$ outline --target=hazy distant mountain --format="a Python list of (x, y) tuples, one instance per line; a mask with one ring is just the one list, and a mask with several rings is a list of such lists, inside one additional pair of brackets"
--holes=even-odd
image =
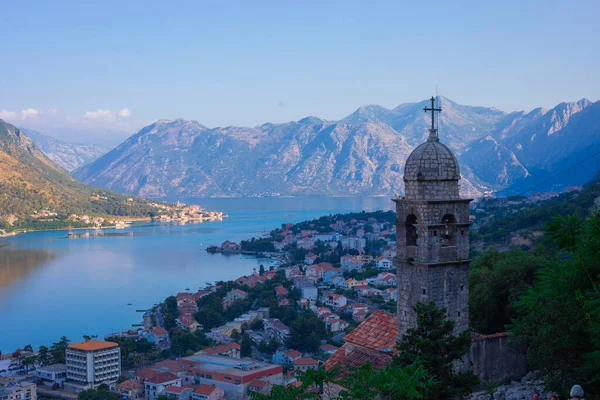
[(76, 128), (29, 125), (26, 123), (19, 128), (24, 129), (37, 131), (49, 136), (56, 140), (67, 143), (83, 143), (97, 146), (101, 148), (111, 149), (117, 146), (131, 136), (131, 132), (111, 129), (91, 128), (86, 128), (76, 127)]
[[(172, 121), (162, 120), (144, 128), (98, 160), (75, 171), (76, 177), (92, 185), (145, 196), (170, 197), (250, 196), (263, 195), (387, 195), (403, 192), (403, 169), (408, 154), (429, 135), (430, 117), (422, 111), (429, 101), (403, 104), (391, 110), (376, 105), (364, 106), (340, 121), (329, 121), (316, 117), (307, 117), (299, 121), (280, 124), (265, 124), (254, 128), (232, 127), (210, 129), (195, 121), (176, 120)], [(463, 179), (461, 186), (464, 194), (477, 195), (483, 190), (505, 188), (520, 182), (528, 182), (549, 173), (567, 160), (588, 153), (589, 143), (599, 144), (600, 104), (583, 100), (576, 103), (562, 104), (549, 111), (535, 110), (530, 113), (507, 113), (491, 108), (464, 106), (441, 97), (440, 139), (460, 156)], [(576, 134), (582, 136), (575, 141), (570, 137)]]
[(79, 144), (63, 142), (52, 137), (31, 129), (23, 128), (23, 130), (48, 157), (52, 161), (69, 171), (72, 171), (95, 160), (104, 154), (109, 150), (92, 144)]

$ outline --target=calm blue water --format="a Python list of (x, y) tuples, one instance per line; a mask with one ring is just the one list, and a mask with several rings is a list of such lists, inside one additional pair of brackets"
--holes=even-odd
[[(128, 328), (141, 321), (141, 315), (134, 310), (150, 307), (170, 295), (189, 288), (195, 290), (209, 282), (232, 279), (251, 273), (253, 269), (270, 261), (236, 255), (209, 254), (204, 251), (205, 246), (220, 243), (227, 239), (237, 241), (262, 234), (287, 222), (299, 222), (332, 213), (366, 210), (391, 209), (393, 203), (387, 198), (253, 198), (249, 199), (204, 199), (192, 201), (208, 209), (225, 211), (231, 217), (222, 222), (179, 225), (142, 224), (125, 229), (99, 231), (88, 231), (90, 236), (69, 238), (66, 231), (28, 233), (8, 238), (0, 238), (0, 351), (8, 352), (28, 344), (35, 346), (48, 345), (64, 334), (72, 340), (80, 340), (83, 335), (102, 335)], [(77, 236), (87, 231), (74, 231)]]

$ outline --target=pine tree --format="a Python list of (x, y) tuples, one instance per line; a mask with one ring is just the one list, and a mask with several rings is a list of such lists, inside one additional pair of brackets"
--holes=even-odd
[(417, 314), (417, 327), (407, 331), (398, 346), (398, 354), (395, 359), (396, 363), (402, 367), (408, 367), (416, 363), (423, 366), (430, 376), (436, 383), (435, 387), (429, 389), (425, 394), (425, 400), (453, 399), (461, 397), (470, 393), (474, 387), (478, 384), (479, 380), (472, 372), (456, 372), (455, 367), (455, 361), (459, 361), (469, 350), (471, 343), (470, 332), (467, 330), (456, 335), (453, 334), (455, 323), (447, 318), (446, 310), (437, 308), (434, 303), (419, 303), (413, 308)]

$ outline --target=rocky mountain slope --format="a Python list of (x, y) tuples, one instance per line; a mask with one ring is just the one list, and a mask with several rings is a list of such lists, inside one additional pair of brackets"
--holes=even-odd
[(153, 209), (147, 205), (147, 201), (137, 198), (127, 201), (128, 196), (90, 187), (75, 180), (68, 172), (51, 161), (21, 129), (0, 120), (0, 232), (20, 227), (28, 227), (25, 223), (30, 217), (31, 213), (45, 209), (55, 211), (58, 219), (73, 213), (95, 215), (148, 215)]
[(109, 150), (92, 144), (83, 144), (69, 143), (58, 140), (52, 137), (31, 129), (22, 128), (23, 132), (30, 137), (42, 152), (52, 161), (68, 171), (72, 171), (97, 159), (104, 154)]
[[(429, 101), (403, 104), (391, 110), (378, 106), (364, 106), (340, 121), (329, 121), (316, 117), (307, 117), (299, 121), (280, 124), (266, 124), (252, 128), (238, 127), (208, 128), (195, 121), (159, 121), (144, 128), (106, 155), (74, 172), (76, 177), (86, 183), (118, 191), (153, 197), (205, 197), (283, 195), (326, 195), (330, 196), (387, 195), (403, 192), (403, 169), (408, 153), (427, 138), (430, 118), (422, 111)], [(600, 104), (585, 100), (575, 103), (561, 104), (551, 111), (535, 110), (529, 113), (507, 113), (491, 108), (465, 106), (441, 97), (440, 138), (460, 157), (462, 172), (461, 189), (465, 195), (477, 195), (486, 190), (497, 190), (537, 179), (586, 152), (590, 142), (600, 143), (597, 123), (600, 118)], [(575, 141), (570, 137), (577, 134), (583, 136)]]

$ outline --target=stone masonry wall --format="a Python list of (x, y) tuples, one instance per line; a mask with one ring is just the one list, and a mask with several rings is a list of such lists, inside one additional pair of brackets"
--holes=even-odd
[(405, 198), (409, 200), (446, 200), (459, 198), (459, 189), (458, 180), (450, 180), (446, 181), (405, 181)]

